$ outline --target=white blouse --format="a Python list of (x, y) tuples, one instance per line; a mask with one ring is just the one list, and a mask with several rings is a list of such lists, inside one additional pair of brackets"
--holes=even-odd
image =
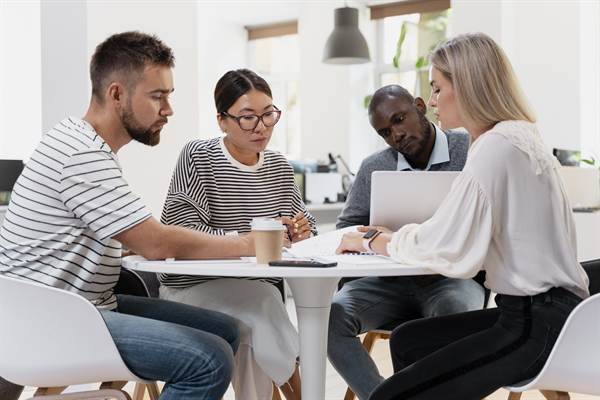
[(558, 164), (545, 148), (534, 124), (522, 121), (503, 121), (482, 135), (472, 144), (464, 169), (456, 179), (449, 193), (433, 217), (421, 224), (409, 224), (394, 233), (388, 247), (389, 256), (401, 263), (424, 266), (448, 277), (467, 278), (474, 277), (481, 268), (486, 270), (486, 287), (497, 293), (522, 296), (543, 293), (553, 287), (563, 287), (584, 298), (589, 296), (587, 275), (577, 260), (575, 227), (569, 202), (557, 170)]

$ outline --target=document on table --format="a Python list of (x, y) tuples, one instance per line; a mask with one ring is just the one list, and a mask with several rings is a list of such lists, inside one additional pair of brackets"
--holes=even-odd
[(335, 251), (339, 245), (344, 234), (348, 232), (355, 232), (357, 227), (352, 226), (338, 230), (318, 235), (313, 237), (293, 244), (290, 249), (286, 249), (286, 253), (292, 257), (305, 258), (316, 257), (338, 262), (339, 263), (360, 265), (371, 264), (393, 264), (394, 262), (391, 258), (379, 255), (366, 253), (356, 254), (335, 254)]

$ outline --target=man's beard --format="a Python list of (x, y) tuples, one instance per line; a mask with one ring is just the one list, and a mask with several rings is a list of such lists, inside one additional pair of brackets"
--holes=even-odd
[(160, 142), (160, 133), (161, 129), (152, 128), (152, 126), (146, 128), (142, 127), (135, 117), (131, 109), (123, 111), (121, 115), (121, 123), (132, 139), (145, 145), (154, 146)]

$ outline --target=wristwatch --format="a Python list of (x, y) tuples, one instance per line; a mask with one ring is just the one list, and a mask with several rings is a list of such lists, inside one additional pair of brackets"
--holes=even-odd
[(378, 235), (382, 233), (382, 232), (376, 229), (369, 229), (363, 236), (363, 248), (364, 248), (366, 252), (373, 252), (372, 248), (371, 247), (371, 243)]

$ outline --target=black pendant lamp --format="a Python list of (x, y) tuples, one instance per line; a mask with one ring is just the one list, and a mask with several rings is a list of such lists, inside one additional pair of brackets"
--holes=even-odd
[(369, 62), (370, 58), (367, 42), (358, 27), (358, 9), (349, 7), (334, 9), (334, 29), (327, 40), (323, 55), (323, 62), (331, 64), (357, 64)]

